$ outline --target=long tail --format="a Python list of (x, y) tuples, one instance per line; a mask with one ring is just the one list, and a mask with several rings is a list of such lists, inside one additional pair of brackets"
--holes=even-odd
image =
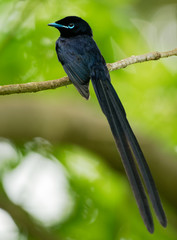
[[(115, 141), (120, 153), (123, 163), (125, 169), (133, 191), (135, 197), (140, 211), (140, 213), (149, 232), (154, 232), (154, 226), (148, 202), (141, 180), (138, 173), (134, 159), (136, 159), (138, 166), (148, 192), (149, 196), (158, 219), (162, 226), (166, 227), (167, 223), (166, 217), (154, 182), (149, 168), (135, 136), (127, 120), (125, 111), (122, 105), (118, 96), (109, 80), (109, 78), (105, 77), (105, 71), (98, 68), (95, 68), (92, 73), (91, 78), (95, 92), (103, 112), (107, 118), (111, 128)], [(133, 158), (132, 152), (135, 156)]]

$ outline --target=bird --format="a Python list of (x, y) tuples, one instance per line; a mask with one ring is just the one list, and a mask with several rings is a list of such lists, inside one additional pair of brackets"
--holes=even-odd
[(147, 196), (148, 195), (158, 220), (163, 227), (167, 227), (167, 219), (154, 181), (149, 168), (139, 144), (127, 119), (126, 112), (111, 82), (110, 75), (104, 59), (96, 43), (93, 38), (92, 30), (89, 24), (83, 19), (77, 16), (68, 16), (50, 24), (47, 26), (55, 27), (60, 33), (60, 37), (57, 39), (55, 47), (58, 59), (62, 65), (66, 73), (73, 84), (79, 92), (85, 99), (89, 99), (89, 85), (91, 80), (96, 95), (102, 111), (107, 119), (111, 129), (116, 145), (121, 157), (123, 165), (139, 209), (140, 214), (148, 231), (153, 234), (154, 230), (154, 224)]

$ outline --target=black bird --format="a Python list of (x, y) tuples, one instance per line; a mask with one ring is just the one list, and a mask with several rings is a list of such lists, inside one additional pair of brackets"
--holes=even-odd
[(135, 159), (137, 164), (151, 201), (157, 217), (162, 226), (166, 228), (167, 221), (156, 187), (149, 168), (137, 140), (128, 122), (124, 108), (116, 92), (111, 83), (110, 76), (105, 61), (92, 37), (92, 31), (88, 23), (79, 17), (73, 16), (69, 16), (48, 25), (57, 28), (60, 32), (60, 36), (56, 42), (56, 50), (58, 58), (69, 78), (82, 96), (87, 99), (89, 98), (89, 83), (91, 79), (95, 92), (102, 110), (108, 121), (118, 149), (120, 153), (124, 167), (130, 183), (139, 208), (140, 213), (149, 232), (153, 234), (154, 228), (153, 221), (145, 191), (135, 163)]

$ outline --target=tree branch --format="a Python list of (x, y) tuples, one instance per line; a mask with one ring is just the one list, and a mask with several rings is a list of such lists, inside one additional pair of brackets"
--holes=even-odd
[[(0, 86), (0, 95), (6, 95), (18, 93), (29, 93), (41, 91), (50, 89), (54, 89), (71, 84), (71, 82), (68, 77), (63, 77), (63, 78), (41, 82), (33, 82), (22, 84), (18, 84), (6, 85)], [(157, 60), (161, 58), (166, 58), (172, 56), (177, 56), (177, 48), (173, 49), (174, 50), (163, 52), (153, 52), (141, 55), (137, 55), (137, 56), (134, 55), (128, 58), (112, 63), (108, 63), (107, 66), (110, 72), (118, 69), (124, 68), (132, 64), (148, 61), (155, 60)]]
[(177, 56), (177, 48), (174, 49), (170, 51), (162, 52), (151, 52), (146, 54), (140, 55), (132, 55), (131, 57), (115, 62), (116, 63), (107, 64), (109, 71), (113, 71), (119, 69), (124, 68), (128, 66), (133, 64), (138, 63), (154, 60), (159, 60), (161, 58), (166, 58), (172, 56)]

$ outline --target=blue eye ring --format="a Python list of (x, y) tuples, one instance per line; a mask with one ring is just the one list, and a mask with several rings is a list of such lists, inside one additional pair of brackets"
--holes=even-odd
[(69, 29), (73, 29), (75, 26), (75, 24), (74, 23), (70, 23), (68, 26)]

